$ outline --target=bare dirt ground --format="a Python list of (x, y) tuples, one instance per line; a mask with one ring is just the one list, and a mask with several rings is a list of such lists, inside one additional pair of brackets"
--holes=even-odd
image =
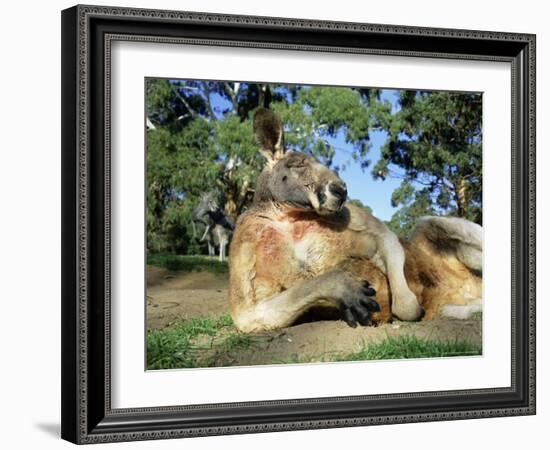
[(214, 274), (206, 271), (196, 272), (184, 272), (170, 271), (166, 269), (152, 266), (147, 266), (147, 329), (161, 329), (183, 320), (203, 316), (217, 316), (229, 312), (229, 307), (227, 298), (228, 274)]
[[(416, 323), (394, 321), (389, 324), (382, 324), (376, 327), (363, 327), (351, 328), (341, 321), (320, 321), (300, 324), (274, 332), (250, 336), (251, 347), (230, 352), (219, 361), (219, 365), (251, 365), (269, 362), (309, 362), (324, 361), (332, 359), (331, 355), (348, 354), (360, 351), (366, 343), (379, 342), (390, 336), (413, 335), (419, 338), (448, 341), (467, 341), (481, 346), (482, 341), (481, 328), (481, 319), (461, 320), (438, 319)], [(147, 275), (147, 325), (149, 329), (161, 329), (173, 325), (182, 320), (203, 316), (218, 316), (229, 312), (227, 297), (228, 275), (206, 272), (172, 272), (166, 269), (148, 266)]]

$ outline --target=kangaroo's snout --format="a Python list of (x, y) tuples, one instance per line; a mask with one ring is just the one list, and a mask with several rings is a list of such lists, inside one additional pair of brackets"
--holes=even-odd
[(344, 182), (340, 180), (336, 180), (332, 181), (329, 181), (320, 191), (318, 195), (320, 207), (319, 213), (322, 214), (326, 213), (330, 214), (340, 210), (347, 198), (347, 188)]
[(328, 186), (329, 192), (335, 197), (343, 203), (346, 200), (347, 196), (347, 188), (344, 182), (330, 182)]

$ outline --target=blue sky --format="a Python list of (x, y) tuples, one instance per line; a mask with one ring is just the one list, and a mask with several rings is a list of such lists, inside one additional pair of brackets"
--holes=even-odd
[(342, 139), (333, 141), (337, 147), (333, 161), (335, 165), (341, 166), (342, 164), (346, 164), (345, 170), (340, 170), (339, 175), (346, 183), (348, 190), (348, 195), (350, 199), (359, 199), (362, 203), (371, 207), (374, 215), (380, 219), (385, 220), (389, 220), (393, 214), (398, 208), (393, 208), (390, 201), (392, 193), (400, 184), (400, 180), (388, 177), (384, 181), (380, 180), (374, 180), (371, 174), (371, 169), (380, 157), (380, 149), (386, 138), (386, 133), (376, 131), (370, 133), (371, 143), (371, 148), (369, 149), (368, 158), (372, 161), (369, 167), (362, 169), (359, 163), (353, 161), (350, 154), (339, 148), (352, 147)]
[[(380, 149), (387, 137), (387, 133), (383, 131), (373, 131), (369, 134), (371, 146), (368, 153), (368, 158), (371, 162), (369, 167), (362, 169), (359, 163), (354, 161), (351, 157), (352, 145), (345, 142), (343, 136), (339, 135), (337, 139), (332, 140), (336, 149), (334, 165), (340, 166), (345, 163), (346, 169), (339, 172), (339, 176), (347, 183), (349, 199), (359, 199), (362, 203), (371, 207), (375, 216), (382, 220), (390, 220), (394, 212), (398, 209), (391, 206), (391, 194), (397, 188), (401, 181), (397, 179), (388, 177), (384, 180), (374, 180), (371, 174), (371, 170), (380, 157)], [(386, 89), (382, 90), (381, 99), (391, 101), (393, 113), (399, 108), (397, 102), (399, 91)]]

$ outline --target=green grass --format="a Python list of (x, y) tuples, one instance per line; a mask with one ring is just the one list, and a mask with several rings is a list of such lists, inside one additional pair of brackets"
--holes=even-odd
[(338, 361), (352, 361), (417, 358), (440, 357), (465, 356), (473, 356), (481, 354), (481, 346), (463, 340), (446, 341), (426, 339), (421, 339), (411, 335), (404, 335), (395, 337), (391, 336), (387, 338), (382, 342), (366, 344), (359, 352), (352, 353), (336, 359)]
[(149, 330), (147, 334), (147, 369), (155, 369), (207, 367), (216, 366), (216, 355), (233, 350), (250, 346), (251, 341), (248, 336), (238, 334), (234, 329), (232, 320), (228, 313), (216, 318), (212, 317), (204, 317), (196, 318), (182, 322), (174, 327), (161, 330)]
[[(218, 317), (202, 317), (184, 321), (176, 326), (160, 330), (150, 330), (147, 335), (147, 369), (196, 368), (240, 365), (238, 361), (251, 352), (261, 352), (265, 350), (266, 336), (243, 334), (236, 330), (228, 313)], [(346, 354), (332, 352), (311, 356), (290, 354), (285, 357), (267, 355), (263, 364), (292, 364), (314, 362), (333, 362), (400, 359), (481, 355), (481, 346), (462, 340), (445, 341), (432, 339), (421, 339), (411, 335), (402, 336), (389, 336), (379, 343), (365, 343), (360, 351)]]
[(147, 256), (147, 264), (150, 265), (161, 267), (176, 271), (185, 271), (189, 272), (194, 271), (206, 271), (218, 274), (228, 272), (228, 265), (227, 261), (221, 262), (215, 257), (210, 257), (198, 255), (184, 255), (162, 254), (151, 254)]
[(372, 343), (364, 344), (363, 348), (357, 352), (346, 354), (334, 352), (328, 352), (312, 357), (304, 357), (295, 353), (282, 358), (278, 358), (265, 364), (297, 364), (325, 362), (346, 362), (374, 360), (426, 358), (462, 356), (476, 356), (481, 354), (481, 347), (466, 341), (446, 341), (418, 338), (412, 335), (406, 335), (395, 337), (390, 336), (378, 343)]

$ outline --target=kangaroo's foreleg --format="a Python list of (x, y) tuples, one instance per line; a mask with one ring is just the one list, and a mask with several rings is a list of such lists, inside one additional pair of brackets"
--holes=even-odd
[(380, 311), (378, 303), (371, 298), (375, 293), (368, 283), (360, 280), (343, 271), (335, 270), (295, 285), (284, 291), (249, 304), (240, 306), (232, 311), (233, 319), (238, 329), (245, 332), (255, 332), (276, 329), (289, 326), (300, 316), (309, 309), (316, 306), (332, 306), (340, 309), (344, 320), (354, 328), (358, 323), (362, 325), (368, 325), (372, 323), (370, 313)]
[(394, 233), (389, 232), (379, 237), (378, 250), (372, 261), (386, 274), (389, 282), (392, 299), (391, 313), (401, 320), (412, 321), (421, 319), (424, 313), (423, 309), (420, 305), (415, 294), (410, 289), (404, 274), (405, 254), (404, 250), (397, 237)]
[(200, 240), (200, 242), (204, 242), (209, 232), (210, 232), (211, 226), (209, 223), (206, 227), (204, 232)]

